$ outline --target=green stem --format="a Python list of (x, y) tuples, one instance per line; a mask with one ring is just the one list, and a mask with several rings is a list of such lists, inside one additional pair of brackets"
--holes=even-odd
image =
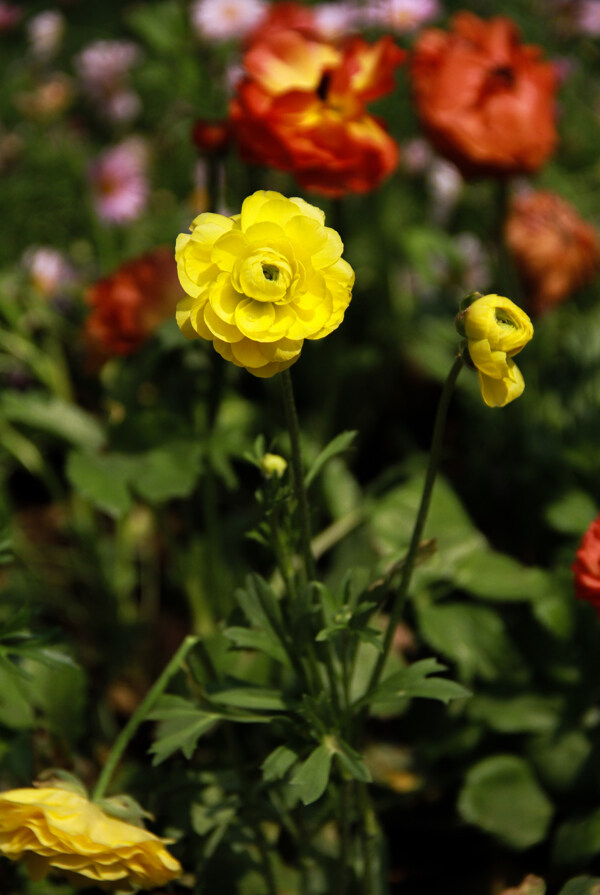
[(374, 847), (379, 831), (376, 816), (369, 793), (365, 784), (357, 782), (358, 796), (358, 805), (360, 816), (360, 834), (363, 856), (362, 895), (375, 895), (380, 888), (375, 877), (377, 863), (374, 859)]
[(351, 795), (352, 781), (343, 778), (340, 784), (340, 841), (339, 864), (336, 893), (339, 895), (346, 895), (347, 891), (348, 875), (348, 868), (350, 856), (350, 825)]
[(92, 798), (94, 802), (102, 799), (118, 763), (130, 741), (139, 727), (164, 691), (171, 679), (178, 670), (189, 652), (198, 643), (198, 638), (191, 636), (186, 637), (161, 674), (139, 705), (117, 738), (113, 746), (96, 784)]
[(294, 490), (298, 506), (300, 529), (300, 535), (306, 579), (312, 581), (315, 577), (315, 569), (314, 560), (311, 548), (311, 533), (309, 509), (305, 487), (300, 442), (300, 431), (290, 372), (286, 369), (281, 376), (285, 416), (291, 443), (291, 453)]
[(375, 690), (378, 684), (391, 648), (392, 640), (404, 606), (428, 513), (433, 489), (438, 469), (443, 442), (443, 436), (448, 408), (456, 380), (463, 366), (462, 357), (457, 357), (445, 382), (438, 407), (435, 421), (430, 454), (421, 500), (403, 570), (396, 598), (391, 613), (384, 640), (383, 648), (371, 676), (366, 699)]

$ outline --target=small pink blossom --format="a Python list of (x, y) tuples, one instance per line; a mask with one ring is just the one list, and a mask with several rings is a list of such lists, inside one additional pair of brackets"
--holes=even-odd
[(61, 13), (55, 10), (47, 10), (40, 13), (30, 20), (27, 27), (28, 36), (33, 55), (41, 59), (50, 60), (59, 50), (64, 36), (65, 26), (65, 18)]
[(576, 23), (579, 31), (591, 37), (600, 37), (600, 0), (583, 0), (578, 9), (576, 15)]
[(322, 38), (326, 40), (336, 40), (356, 30), (364, 12), (357, 6), (351, 3), (339, 2), (324, 2), (313, 7), (315, 25)]
[(23, 256), (23, 265), (30, 275), (32, 283), (40, 292), (49, 297), (53, 296), (74, 281), (75, 275), (74, 270), (64, 254), (55, 248), (44, 246), (30, 247)]
[(129, 41), (120, 40), (108, 41), (103, 40), (90, 44), (75, 58), (75, 66), (84, 90), (109, 120), (120, 122), (131, 121), (139, 112), (141, 105), (138, 95), (129, 87), (128, 78), (130, 70), (139, 60), (140, 51), (137, 45)]
[(258, 26), (267, 9), (267, 3), (263, 0), (196, 0), (191, 9), (191, 18), (193, 27), (200, 38), (219, 41), (243, 38)]
[(0, 1), (0, 33), (11, 30), (21, 20), (23, 13), (22, 9), (12, 4)]
[(375, 0), (366, 11), (367, 21), (372, 25), (401, 34), (411, 32), (440, 15), (440, 8), (437, 0)]
[(132, 137), (114, 147), (103, 152), (91, 166), (90, 175), (93, 202), (97, 214), (103, 221), (122, 224), (135, 219), (142, 213), (148, 199), (149, 189), (147, 174), (147, 153), (146, 146), (140, 138)]

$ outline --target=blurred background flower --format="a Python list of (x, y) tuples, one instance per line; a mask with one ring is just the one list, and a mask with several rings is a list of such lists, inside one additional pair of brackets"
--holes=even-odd
[(114, 122), (128, 122), (133, 120), (140, 111), (141, 106), (139, 97), (129, 85), (128, 75), (131, 69), (140, 61), (140, 49), (135, 43), (125, 40), (101, 40), (88, 45), (75, 57), (75, 67), (83, 90), (95, 105), (99, 113)]
[(367, 5), (365, 17), (368, 23), (379, 28), (401, 34), (413, 32), (423, 25), (440, 16), (441, 8), (437, 0), (376, 0)]
[(258, 26), (265, 14), (268, 5), (262, 0), (197, 0), (191, 6), (191, 21), (196, 33), (200, 39), (223, 41), (238, 39), (242, 39)]
[(522, 45), (517, 27), (509, 18), (498, 17), (485, 22), (469, 11), (454, 15), (451, 32), (430, 28), (419, 35), (411, 60), (411, 74), (416, 108), (424, 128), (436, 149), (456, 164), (465, 175), (505, 175), (537, 170), (551, 155), (557, 143), (555, 102), (556, 78), (554, 67), (543, 60), (541, 47)]
[(148, 154), (146, 145), (141, 138), (132, 137), (101, 153), (91, 165), (89, 175), (94, 208), (99, 218), (105, 222), (124, 224), (139, 217), (145, 207), (149, 192), (147, 172)]
[(48, 61), (56, 55), (60, 48), (63, 40), (66, 24), (63, 14), (56, 10), (46, 10), (31, 18), (27, 25), (27, 30), (31, 53), (38, 59), (42, 61)]
[(582, 219), (575, 208), (558, 194), (548, 191), (530, 191), (514, 196), (506, 223), (506, 238), (509, 249), (523, 278), (532, 309), (539, 313), (568, 298), (575, 290), (591, 281), (597, 272), (600, 261), (600, 242), (595, 228)]
[(85, 293), (85, 300), (92, 309), (85, 322), (84, 335), (90, 359), (94, 362), (113, 355), (129, 355), (137, 351), (163, 321), (174, 316), (176, 304), (182, 296), (172, 249), (168, 247), (159, 247), (120, 266), (115, 272), (91, 285)]

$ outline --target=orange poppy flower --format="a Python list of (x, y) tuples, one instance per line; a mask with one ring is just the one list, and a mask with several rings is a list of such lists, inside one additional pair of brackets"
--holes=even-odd
[(436, 149), (452, 161), (467, 175), (507, 175), (535, 171), (547, 160), (556, 146), (555, 110), (556, 72), (550, 63), (542, 61), (540, 47), (522, 45), (516, 25), (507, 18), (497, 17), (485, 22), (470, 12), (461, 12), (453, 18), (453, 30), (427, 29), (420, 35), (413, 52), (411, 71), (415, 101), (422, 124)]
[(600, 246), (598, 236), (594, 228), (582, 219), (574, 208), (566, 200), (549, 191), (533, 191), (516, 197), (512, 201), (506, 225), (506, 238), (508, 246), (522, 275), (529, 293), (532, 307), (536, 312), (544, 311), (567, 298), (571, 293), (591, 280), (597, 271), (600, 259)]
[(356, 37), (340, 48), (326, 42), (310, 39), (296, 30), (275, 29), (268, 41), (261, 41), (251, 46), (244, 59), (246, 76), (239, 86), (230, 110), (241, 153), (245, 160), (293, 172), (301, 185), (325, 195), (340, 196), (348, 192), (363, 192), (373, 189), (396, 168), (399, 148), (379, 120), (369, 114), (366, 104), (392, 90), (394, 69), (406, 55), (388, 36), (371, 45)]
[(92, 310), (85, 322), (84, 337), (91, 351), (99, 356), (128, 355), (139, 349), (143, 343), (166, 318), (174, 315), (177, 302), (182, 298), (182, 292), (178, 281), (176, 265), (171, 248), (161, 247), (126, 263), (111, 275), (100, 280), (87, 289), (85, 297)]

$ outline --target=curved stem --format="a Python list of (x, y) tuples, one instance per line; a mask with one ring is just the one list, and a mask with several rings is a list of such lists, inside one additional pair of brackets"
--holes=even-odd
[(390, 617), (384, 640), (383, 648), (371, 676), (366, 698), (376, 689), (389, 654), (394, 634), (404, 606), (428, 513), (434, 484), (438, 469), (443, 441), (443, 436), (448, 408), (455, 383), (464, 363), (461, 357), (457, 357), (445, 382), (438, 407), (435, 421), (430, 454), (421, 500), (402, 574), (397, 594)]
[(286, 369), (281, 376), (285, 416), (291, 443), (291, 453), (294, 490), (298, 505), (301, 544), (307, 581), (315, 578), (315, 568), (311, 545), (311, 535), (310, 518), (306, 491), (304, 485), (304, 477), (300, 444), (300, 431), (290, 372)]
[(186, 637), (161, 674), (144, 698), (116, 739), (96, 784), (92, 798), (93, 802), (102, 799), (118, 763), (130, 741), (139, 727), (164, 691), (170, 680), (177, 671), (189, 652), (198, 641), (198, 637), (190, 636)]

